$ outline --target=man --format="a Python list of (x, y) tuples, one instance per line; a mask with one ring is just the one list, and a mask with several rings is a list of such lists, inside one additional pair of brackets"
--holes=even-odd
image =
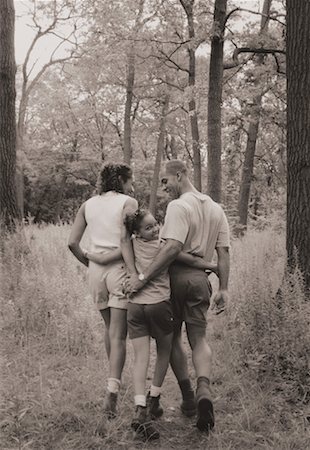
[[(171, 359), (171, 365), (179, 384), (183, 398), (181, 409), (186, 416), (193, 416), (198, 409), (197, 427), (202, 431), (208, 432), (214, 425), (214, 415), (210, 387), (211, 364), (212, 354), (206, 338), (206, 314), (210, 304), (211, 288), (206, 272), (188, 266), (173, 262), (181, 250), (201, 257), (210, 262), (216, 249), (218, 260), (219, 289), (214, 298), (214, 304), (220, 313), (225, 307), (228, 295), (227, 291), (229, 272), (229, 230), (227, 220), (221, 207), (210, 198), (196, 190), (188, 178), (187, 169), (184, 163), (178, 160), (172, 160), (166, 164), (165, 175), (162, 179), (164, 189), (172, 199), (168, 206), (162, 236), (166, 243), (156, 257), (148, 269), (142, 274), (131, 276), (127, 284), (127, 292), (132, 293), (142, 289), (147, 282), (171, 264), (170, 272), (172, 300), (175, 322), (174, 338)], [(185, 322), (187, 335), (192, 352), (192, 357), (197, 379), (196, 399), (189, 379), (186, 354), (181, 341), (181, 326)]]

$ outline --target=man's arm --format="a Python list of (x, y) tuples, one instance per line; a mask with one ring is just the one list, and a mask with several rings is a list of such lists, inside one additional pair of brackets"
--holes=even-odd
[(126, 202), (124, 206), (122, 217), (121, 232), (121, 252), (125, 263), (129, 273), (132, 274), (137, 274), (137, 270), (135, 266), (135, 261), (132, 243), (131, 238), (127, 230), (124, 222), (126, 217), (126, 215), (134, 213), (138, 208), (138, 203), (134, 198), (129, 198)]
[(164, 270), (168, 268), (170, 264), (174, 261), (184, 245), (180, 242), (173, 239), (167, 239), (165, 245), (161, 249), (150, 266), (144, 273), (144, 280), (142, 281), (139, 280), (137, 274), (133, 274), (129, 279), (126, 284), (126, 293), (130, 295), (139, 290), (149, 281), (158, 275)]
[(204, 270), (209, 270), (215, 272), (217, 275), (218, 269), (217, 264), (209, 262), (206, 262), (203, 258), (181, 251), (178, 255), (176, 259), (176, 260), (194, 268)]
[(218, 257), (218, 267), (219, 285), (219, 289), (214, 298), (213, 307), (217, 309), (216, 313), (218, 314), (224, 311), (228, 300), (228, 283), (230, 267), (230, 262), (229, 247), (217, 247), (216, 249)]
[(85, 218), (85, 203), (83, 203), (78, 212), (74, 221), (69, 238), (68, 242), (68, 246), (70, 250), (79, 261), (83, 264), (88, 267), (88, 259), (84, 255), (82, 250), (80, 246), (80, 242), (84, 233), (85, 229), (87, 225)]

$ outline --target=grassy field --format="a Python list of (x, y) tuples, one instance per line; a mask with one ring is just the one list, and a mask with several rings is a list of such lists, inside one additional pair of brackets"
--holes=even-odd
[[(209, 437), (197, 431), (194, 419), (183, 418), (179, 410), (180, 394), (170, 368), (165, 381), (162, 398), (165, 414), (157, 423), (162, 437), (157, 443), (144, 443), (134, 439), (130, 427), (133, 410), (132, 371), (132, 350), (129, 342), (119, 408), (119, 417), (111, 422), (104, 422), (102, 412), (107, 366), (103, 343), (103, 325), (99, 315), (87, 294), (86, 272), (66, 249), (69, 226), (47, 226), (40, 228), (31, 225), (26, 228), (24, 237), (17, 236), (9, 237), (3, 245), (0, 262), (1, 340), (1, 449), (48, 449), (52, 450), (87, 449), (211, 449), (217, 450), (240, 449), (270, 449), (289, 450), (310, 448), (310, 386), (309, 366), (310, 338), (310, 302), (306, 302), (302, 290), (302, 280), (297, 270), (282, 283), (285, 257), (283, 232), (271, 229), (259, 232), (249, 232), (243, 239), (234, 241), (232, 247), (231, 302), (226, 315), (214, 316), (210, 311), (208, 333), (214, 353), (214, 369), (213, 384), (216, 418), (216, 427)], [(281, 295), (275, 295), (282, 282)]]

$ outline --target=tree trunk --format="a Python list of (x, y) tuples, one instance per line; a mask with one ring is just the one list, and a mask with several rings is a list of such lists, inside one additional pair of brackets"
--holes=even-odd
[[(249, 119), (250, 122), (248, 130), (248, 134), (241, 180), (238, 203), (238, 207), (239, 223), (240, 227), (239, 232), (243, 233), (247, 226), (249, 200), (250, 196), (251, 184), (253, 176), (256, 145), (258, 135), (260, 118), (263, 94), (262, 92), (256, 96), (253, 103), (252, 112)], [(269, 22), (269, 17), (272, 0), (265, 0), (263, 6), (260, 31), (261, 34), (267, 31)], [(257, 57), (257, 65), (263, 64), (264, 60), (264, 55), (260, 53)], [(260, 83), (258, 79), (256, 83)]]
[(306, 287), (310, 291), (310, 206), (309, 202), (310, 196), (310, 68), (310, 29), (309, 25), (310, 9), (310, 4), (308, 0), (287, 0), (287, 240), (288, 264), (290, 268), (294, 268), (297, 262), (304, 275)]
[(189, 71), (188, 82), (190, 99), (189, 100), (189, 112), (191, 131), (192, 143), (194, 178), (194, 186), (201, 192), (201, 163), (200, 144), (198, 122), (195, 97), (196, 70), (195, 47), (195, 33), (193, 12), (194, 0), (180, 0), (187, 17), (188, 27), (188, 32), (190, 41), (188, 50), (189, 54)]
[(20, 217), (17, 205), (15, 177), (16, 171), (16, 122), (15, 101), (16, 95), (15, 82), (16, 66), (15, 62), (14, 41), (15, 14), (13, 0), (0, 0), (0, 172), (0, 215), (5, 227), (10, 230), (14, 229), (14, 221)]
[(256, 145), (259, 127), (262, 94), (260, 94), (255, 98), (250, 119), (251, 120), (247, 134), (248, 134), (246, 147), (242, 171), (241, 183), (240, 187), (238, 205), (238, 212), (240, 228), (240, 232), (242, 232), (246, 229), (248, 216), (248, 209), (250, 194), (251, 185), (253, 174)]
[(134, 49), (135, 48), (131, 47), (128, 57), (127, 66), (126, 91), (125, 115), (124, 116), (124, 146), (123, 144), (124, 152), (124, 163), (130, 164), (132, 156), (131, 131), (131, 115), (133, 94), (135, 74), (135, 62)]
[(155, 216), (156, 212), (156, 205), (158, 184), (162, 158), (164, 150), (165, 143), (166, 123), (166, 118), (168, 110), (169, 104), (169, 94), (166, 94), (163, 101), (161, 117), (160, 121), (159, 134), (157, 145), (157, 150), (154, 170), (151, 187), (149, 207), (150, 212)]
[(221, 156), (222, 147), (221, 130), (222, 87), (223, 83), (223, 50), (224, 42), (225, 22), (227, 6), (227, 0), (215, 0), (213, 33), (211, 41), (211, 52), (209, 72), (208, 110), (208, 193), (212, 199), (218, 202), (221, 202), (222, 179)]

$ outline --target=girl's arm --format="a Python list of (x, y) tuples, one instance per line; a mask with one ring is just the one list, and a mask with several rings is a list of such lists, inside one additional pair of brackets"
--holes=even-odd
[(91, 261), (96, 262), (94, 263), (105, 265), (118, 260), (122, 259), (122, 253), (120, 247), (115, 249), (108, 252), (109, 253), (103, 252), (98, 253), (94, 252), (90, 252), (83, 250), (83, 253), (85, 257)]
[(128, 232), (124, 223), (125, 218), (127, 214), (130, 214), (136, 211), (138, 207), (138, 203), (135, 199), (131, 198), (126, 201), (124, 206), (122, 218), (121, 239), (121, 249), (122, 255), (126, 265), (127, 269), (130, 274), (137, 274), (137, 268), (136, 270), (134, 255), (131, 237)]
[(83, 264), (88, 267), (88, 260), (85, 256), (80, 246), (80, 242), (81, 240), (87, 225), (85, 218), (85, 204), (84, 202), (78, 211), (73, 224), (69, 238), (68, 242), (68, 246), (70, 250), (79, 261)]
[(203, 270), (209, 270), (214, 272), (217, 274), (218, 269), (217, 264), (209, 262), (206, 262), (203, 258), (181, 251), (178, 255), (176, 259), (178, 261), (195, 268)]

